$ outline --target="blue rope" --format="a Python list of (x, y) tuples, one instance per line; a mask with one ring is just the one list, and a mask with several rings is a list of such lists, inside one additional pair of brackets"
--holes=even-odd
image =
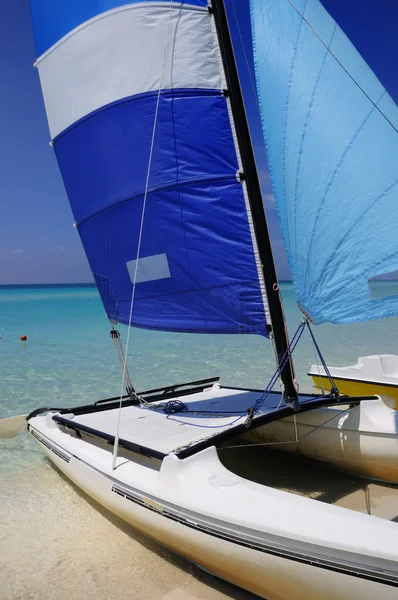
[[(228, 425), (232, 426), (245, 416), (251, 420), (260, 409), (266, 400), (273, 387), (297, 345), (303, 333), (305, 326), (305, 321), (301, 322), (285, 352), (279, 365), (278, 366), (264, 392), (256, 401), (253, 407), (249, 408)], [(225, 425), (200, 425), (196, 423), (190, 423), (179, 419), (173, 418), (174, 421), (184, 424), (190, 425), (201, 428), (219, 428), (227, 426)], [(202, 411), (211, 414), (222, 414), (218, 411)], [(167, 419), (171, 418), (171, 414), (168, 414)], [(238, 412), (234, 414), (239, 414)]]
[(303, 333), (305, 326), (305, 321), (302, 321), (296, 331), (281, 360), (276, 370), (262, 395), (256, 401), (254, 405), (252, 413), (253, 418), (261, 408), (268, 397), (274, 385), (281, 374), (284, 368), (296, 347)]
[(162, 407), (164, 412), (168, 415), (185, 411), (188, 411), (188, 408), (182, 401), (178, 400), (170, 400)]
[[(331, 384), (331, 389), (330, 396), (339, 395), (338, 389), (331, 375), (310, 327), (308, 320), (305, 320), (300, 323), (277, 368), (262, 395), (255, 401), (254, 406), (250, 407), (245, 411), (224, 412), (222, 411), (190, 411), (188, 407), (182, 402), (178, 400), (172, 400), (166, 403), (162, 408), (167, 414), (167, 419), (171, 418), (176, 422), (206, 429), (221, 428), (228, 426), (232, 426), (245, 416), (251, 422), (253, 418), (261, 408), (268, 397), (272, 389), (298, 344), (307, 325), (313, 342), (327, 376)], [(180, 420), (176, 418), (172, 418), (172, 415), (183, 411), (187, 412), (209, 414), (224, 414), (238, 417), (229, 424), (215, 425), (202, 425), (195, 423)]]
[[(178, 400), (171, 400), (164, 405), (158, 405), (155, 409), (162, 408), (167, 415), (166, 419), (170, 419), (179, 423), (207, 429), (220, 428), (233, 425), (244, 417), (252, 419), (260, 409), (264, 403), (296, 347), (303, 333), (306, 323), (304, 320), (299, 325), (278, 366), (271, 378), (264, 392), (256, 401), (253, 407), (249, 407), (246, 411), (225, 412), (221, 411), (190, 411), (188, 407), (182, 402)], [(202, 425), (171, 417), (175, 414), (180, 412), (211, 414), (224, 414), (232, 416), (238, 416), (235, 420), (228, 424), (208, 425)]]
[(241, 419), (247, 414), (246, 411), (242, 415), (237, 417), (235, 420), (230, 423), (216, 425), (210, 426), (212, 425), (202, 425), (195, 423), (183, 421), (179, 419), (173, 418), (172, 419), (170, 414), (166, 418), (182, 424), (190, 425), (195, 427), (208, 429), (211, 428), (222, 428), (227, 426), (231, 426), (238, 422)]

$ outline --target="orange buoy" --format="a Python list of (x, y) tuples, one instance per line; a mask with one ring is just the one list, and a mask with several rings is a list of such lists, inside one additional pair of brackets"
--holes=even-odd
[(27, 341), (27, 336), (25, 335), (21, 335), (20, 338), (21, 341)]

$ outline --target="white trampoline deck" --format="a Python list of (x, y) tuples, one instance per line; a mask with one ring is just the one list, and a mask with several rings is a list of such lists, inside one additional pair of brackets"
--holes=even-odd
[[(127, 406), (122, 408), (119, 435), (121, 439), (144, 446), (165, 454), (176, 452), (216, 435), (244, 422), (247, 409), (254, 405), (257, 399), (261, 396), (261, 392), (236, 389), (226, 389), (215, 385), (203, 391), (185, 396), (180, 399), (189, 410), (167, 415), (162, 408), (166, 402), (158, 401), (145, 406)], [(119, 409), (112, 409), (98, 412), (78, 415), (68, 414), (63, 415), (71, 423), (98, 431), (109, 436), (116, 436)], [(273, 406), (264, 406), (258, 414), (262, 415), (274, 411), (278, 406), (275, 401), (280, 399), (280, 395), (273, 395), (272, 400)]]

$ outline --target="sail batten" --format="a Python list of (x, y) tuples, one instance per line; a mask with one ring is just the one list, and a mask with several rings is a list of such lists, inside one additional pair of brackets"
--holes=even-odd
[(251, 0), (252, 22), (256, 75), (263, 128), (276, 202), (297, 300), (314, 321), (344, 323), (382, 318), (398, 313), (398, 305), (394, 308), (390, 300), (376, 302), (370, 295), (368, 281), (374, 272), (390, 272), (398, 269), (398, 258), (395, 253), (398, 236), (398, 192), (395, 167), (398, 163), (398, 109), (382, 85), (336, 23), (317, 0)]
[[(33, 21), (38, 52), (43, 51), (38, 66), (54, 149), (79, 233), (108, 316), (113, 321), (150, 329), (202, 333), (249, 333), (267, 335), (267, 301), (242, 168), (212, 14), (207, 8), (207, 0), (188, 1), (88, 0), (84, 3), (40, 2), (32, 0)], [(134, 307), (130, 323), (130, 307), (135, 274)], [(49, 28), (44, 36), (37, 23)], [(144, 211), (143, 231), (140, 226)]]

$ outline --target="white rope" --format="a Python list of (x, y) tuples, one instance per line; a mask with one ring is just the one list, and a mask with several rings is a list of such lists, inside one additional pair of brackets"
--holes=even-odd
[(173, 0), (170, 0), (169, 7), (167, 27), (164, 46), (162, 69), (159, 84), (154, 120), (152, 136), (148, 164), (144, 196), (141, 219), (134, 273), (132, 293), (130, 308), (127, 337), (125, 351), (125, 356), (120, 397), (117, 427), (114, 444), (112, 462), (112, 469), (116, 469), (116, 464), (120, 435), (120, 428), (122, 401), (125, 382), (127, 361), (133, 310), (134, 301), (138, 268), (138, 262), (142, 239), (144, 220), (148, 191), (151, 168), (156, 130), (162, 85), (163, 80), (168, 39), (171, 13)]

